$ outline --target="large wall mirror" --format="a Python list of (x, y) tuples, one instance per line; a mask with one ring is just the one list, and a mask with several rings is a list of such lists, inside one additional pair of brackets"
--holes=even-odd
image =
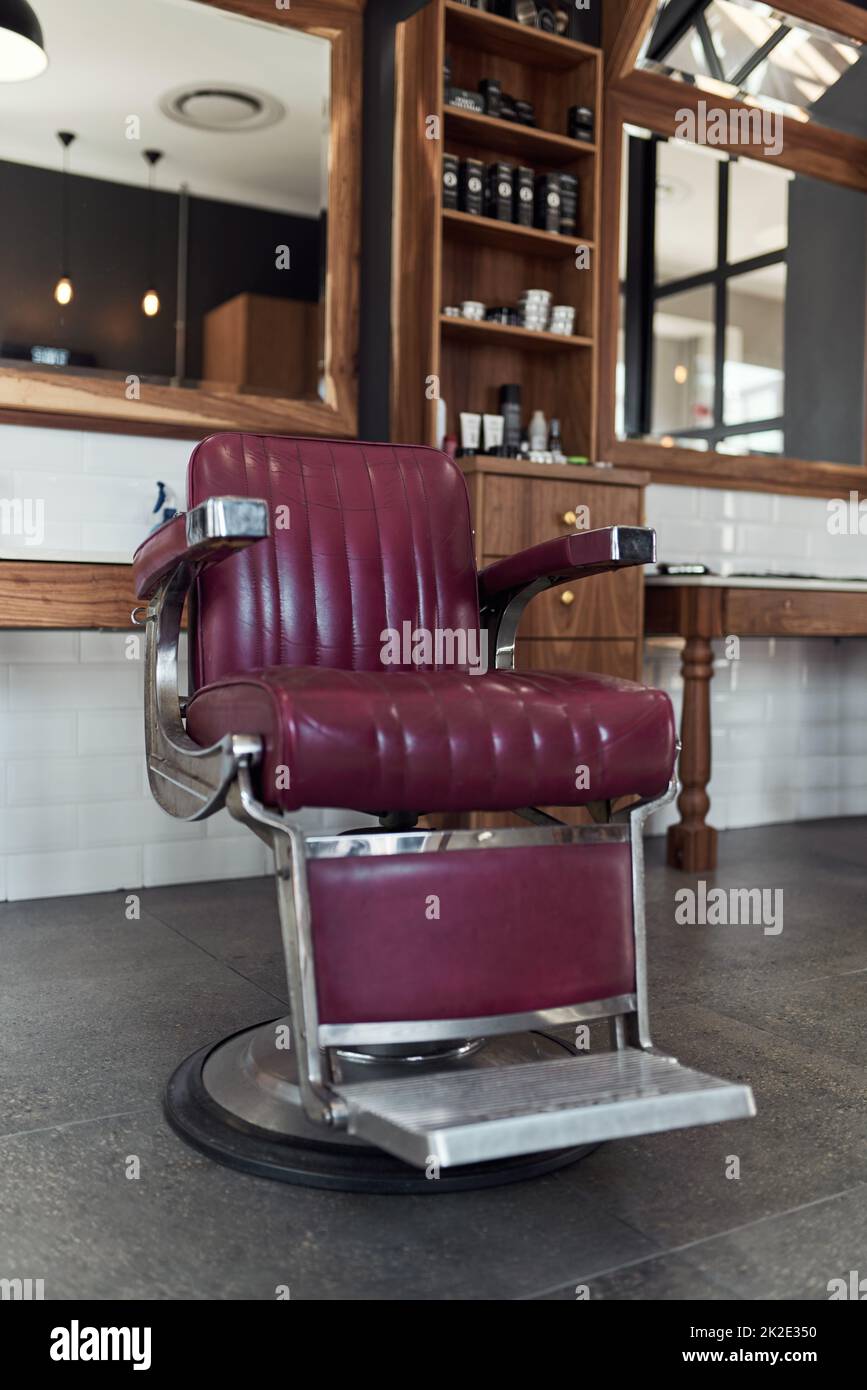
[(49, 63), (35, 79), (0, 83), (0, 418), (35, 419), (51, 412), (145, 428), (196, 433), (227, 426), (352, 434), (356, 427), (358, 202), (357, 132), (360, 80), (360, 5), (275, 4), (268, 0), (74, 0), (33, 0)]
[(603, 220), (608, 233), (602, 244), (599, 450), (615, 464), (645, 467), (660, 481), (831, 496), (867, 485), (867, 10), (838, 0), (789, 0), (780, 8), (751, 0), (634, 0), (613, 9), (607, 35), (607, 81), (604, 135)]
[(789, 170), (762, 158), (739, 157), (628, 125), (623, 134), (620, 264), (621, 306), (615, 415), (617, 437), (731, 455), (770, 455), (856, 466), (865, 465), (865, 325), (867, 321), (867, 194)]

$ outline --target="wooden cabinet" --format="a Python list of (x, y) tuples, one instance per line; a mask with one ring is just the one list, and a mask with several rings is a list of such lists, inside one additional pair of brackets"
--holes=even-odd
[[(540, 542), (581, 529), (643, 524), (644, 473), (528, 463), (480, 456), (460, 461), (469, 486), (474, 522), (477, 563), (481, 566)], [(519, 630), (518, 664), (526, 669), (588, 670), (640, 680), (642, 662), (643, 602), (643, 573), (636, 567), (617, 573), (599, 575), (546, 591), (535, 598), (527, 608)]]
[[(644, 523), (643, 491), (649, 476), (638, 472), (527, 463), (481, 456), (460, 460), (468, 485), (473, 515), (477, 562), (480, 566), (576, 528), (572, 514), (584, 522), (584, 529)], [(516, 668), (535, 671), (590, 672), (641, 681), (643, 636), (643, 572), (635, 567), (621, 572), (599, 575), (546, 591), (531, 601), (521, 622), (516, 650)], [(439, 827), (519, 826), (527, 824), (509, 813), (476, 812), (469, 816), (426, 817), (426, 823)], [(561, 820), (576, 824), (586, 823), (591, 815), (583, 808), (544, 807)]]
[(305, 302), (247, 293), (241, 293), (208, 312), (204, 319), (203, 348), (203, 372), (205, 381), (245, 392), (275, 393), (290, 399), (312, 399), (316, 397), (319, 372), (320, 305), (315, 302)]

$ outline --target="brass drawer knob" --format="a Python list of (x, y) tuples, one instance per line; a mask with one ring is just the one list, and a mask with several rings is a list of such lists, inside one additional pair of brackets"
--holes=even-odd
[(562, 515), (562, 520), (564, 524), (570, 527), (574, 527), (577, 522), (577, 513), (573, 510), (568, 510)]
[(574, 592), (570, 590), (565, 590), (560, 597), (560, 602), (564, 605), (568, 607), (574, 602), (575, 598)]

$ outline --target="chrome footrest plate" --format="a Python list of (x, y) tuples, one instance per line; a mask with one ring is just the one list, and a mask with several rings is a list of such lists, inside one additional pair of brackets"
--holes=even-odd
[(444, 1166), (468, 1164), (541, 1151), (752, 1116), (756, 1112), (750, 1087), (701, 1074), (662, 1054), (625, 1050), (471, 1071), (436, 1072), (417, 1077), (352, 1082), (335, 1087), (348, 1110), (347, 1131), (418, 1167), (425, 1167), (434, 1159)]

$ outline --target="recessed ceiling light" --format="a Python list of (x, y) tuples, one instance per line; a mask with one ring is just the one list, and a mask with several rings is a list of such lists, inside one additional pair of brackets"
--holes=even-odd
[(211, 132), (228, 133), (259, 130), (277, 123), (286, 115), (286, 108), (278, 101), (266, 93), (250, 88), (243, 88), (219, 82), (202, 82), (176, 89), (166, 94), (159, 103), (161, 111), (171, 119), (186, 126)]

